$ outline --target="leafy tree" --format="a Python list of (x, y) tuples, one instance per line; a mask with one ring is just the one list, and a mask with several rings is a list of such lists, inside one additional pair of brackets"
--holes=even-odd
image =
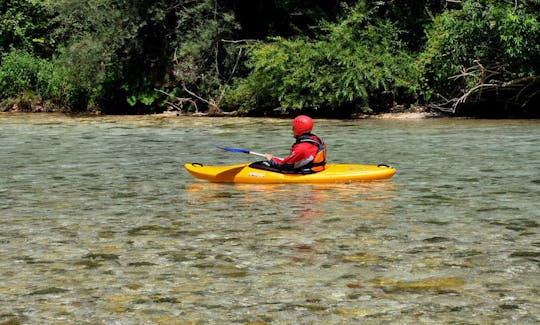
[(219, 106), (222, 90), (228, 80), (230, 80), (237, 66), (241, 51), (234, 37), (238, 27), (233, 14), (215, 0), (187, 2), (181, 9), (177, 11), (176, 32), (169, 44), (171, 51), (167, 57), (171, 63), (171, 73), (167, 77), (165, 90), (174, 96), (189, 100), (190, 103), (195, 103), (195, 110), (202, 106)]
[(169, 44), (165, 41), (171, 39), (176, 22), (174, 4), (164, 1), (91, 0), (83, 2), (75, 0), (60, 0), (51, 5), (56, 14), (54, 36), (63, 42), (55, 61), (57, 67), (67, 70), (67, 81), (70, 85), (69, 107), (76, 110), (99, 108), (107, 113), (144, 112), (154, 105), (159, 95), (153, 89), (163, 82), (170, 66), (169, 59)]
[[(119, 44), (116, 53), (116, 74), (107, 85), (108, 91), (105, 96), (108, 100), (105, 106), (114, 109), (110, 112), (119, 112), (126, 111), (134, 113), (153, 111), (158, 105), (159, 94), (154, 90), (169, 82), (172, 68), (171, 58), (175, 49), (170, 45), (175, 41), (178, 24), (178, 12), (182, 7), (180, 3), (163, 0), (158, 1), (142, 0), (132, 1), (122, 0), (119, 9), (122, 16), (116, 25), (127, 31), (121, 39), (115, 43)], [(126, 102), (131, 108), (126, 110)]]
[(252, 71), (248, 78), (240, 81), (236, 89), (229, 94), (228, 103), (233, 106), (239, 104), (245, 111), (255, 107), (278, 108), (283, 110), (309, 108), (328, 108), (335, 111), (344, 110), (349, 114), (360, 111), (369, 113), (372, 109), (381, 110), (387, 109), (397, 101), (414, 99), (415, 95), (418, 75), (411, 58), (403, 49), (403, 45), (398, 39), (398, 31), (387, 21), (374, 19), (360, 7), (356, 6), (350, 9), (347, 18), (337, 23), (328, 23), (322, 28), (327, 32), (314, 41), (308, 38), (298, 38), (290, 40), (277, 38), (272, 42), (259, 44), (250, 48), (250, 58), (248, 64)]
[(523, 110), (528, 110), (537, 98), (539, 81), (540, 31), (539, 13), (530, 7), (518, 2), (477, 0), (464, 1), (460, 9), (446, 11), (434, 19), (433, 27), (428, 30), (428, 39), (425, 50), (420, 59), (423, 66), (428, 92), (426, 93), (428, 102), (435, 102), (437, 107), (444, 110), (460, 113), (461, 109), (472, 109), (471, 105), (463, 105), (487, 103), (484, 105), (472, 105), (481, 110), (492, 110), (476, 113), (481, 114), (518, 114)]
[(55, 68), (51, 75), (51, 80), (57, 77), (55, 84), (60, 83), (62, 97), (55, 98), (65, 109), (75, 111), (93, 110), (98, 108), (105, 93), (108, 78), (115, 78), (114, 72), (117, 66), (117, 51), (124, 39), (129, 38), (126, 26), (119, 23), (124, 19), (125, 15), (118, 7), (112, 5), (111, 0), (92, 0), (83, 2), (74, 0), (60, 0), (51, 3), (49, 8), (54, 14), (52, 21), (55, 27), (51, 34), (60, 44), (52, 61)]
[(229, 6), (234, 11), (236, 19), (241, 26), (240, 37), (263, 40), (269, 37), (289, 37), (301, 35), (308, 36), (315, 36), (316, 29), (320, 21), (336, 21), (342, 11), (344, 5), (351, 5), (358, 1), (350, 0), (328, 0), (324, 1), (310, 0), (234, 0)]
[(451, 2), (444, 0), (424, 0), (402, 1), (384, 0), (386, 1), (368, 1), (362, 0), (362, 5), (372, 11), (374, 17), (391, 21), (400, 32), (399, 39), (405, 43), (410, 51), (417, 52), (421, 50), (426, 40), (425, 29), (429, 24), (432, 17), (438, 15), (444, 10), (457, 6), (456, 2)]
[(12, 49), (24, 50), (30, 53), (34, 53), (39, 56), (45, 56), (50, 55), (55, 46), (55, 41), (47, 34), (50, 28), (50, 20), (51, 16), (46, 7), (38, 1), (22, 0), (2, 0), (0, 3), (0, 53), (4, 53), (8, 52)]

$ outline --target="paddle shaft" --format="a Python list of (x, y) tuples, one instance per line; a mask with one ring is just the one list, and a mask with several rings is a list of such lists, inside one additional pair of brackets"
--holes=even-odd
[(265, 154), (251, 151), (250, 151), (247, 153), (254, 155), (263, 157), (267, 157), (266, 156)]
[[(256, 152), (240, 148), (234, 148), (224, 147), (216, 145), (213, 145), (216, 147), (223, 150), (231, 152), (242, 153), (254, 155), (264, 157), (266, 158), (268, 156), (265, 154)], [(280, 159), (279, 157), (278, 159)]]

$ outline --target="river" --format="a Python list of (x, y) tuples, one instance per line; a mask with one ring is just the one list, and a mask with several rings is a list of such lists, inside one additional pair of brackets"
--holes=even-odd
[(183, 168), (183, 163), (230, 164), (256, 160), (255, 156), (219, 151), (213, 144), (286, 155), (292, 141), (290, 120), (272, 119), (138, 116), (72, 117), (48, 114), (0, 114), (0, 324), (435, 324), (534, 324), (540, 322), (540, 141), (540, 120), (415, 119), (316, 120), (315, 132), (327, 141), (331, 163), (389, 164), (397, 168), (397, 174), (390, 180), (360, 183), (319, 185), (267, 185), (215, 184), (193, 179)]

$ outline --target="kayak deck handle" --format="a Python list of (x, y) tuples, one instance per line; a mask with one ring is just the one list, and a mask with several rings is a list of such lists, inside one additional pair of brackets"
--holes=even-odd
[(191, 163), (192, 166), (204, 167), (205, 166), (201, 163), (196, 163), (198, 162), (194, 163)]

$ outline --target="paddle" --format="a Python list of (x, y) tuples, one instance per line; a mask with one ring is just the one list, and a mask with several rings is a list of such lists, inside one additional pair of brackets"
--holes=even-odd
[(261, 153), (255, 152), (249, 150), (238, 148), (234, 148), (224, 147), (216, 145), (213, 145), (216, 147), (223, 150), (231, 152), (242, 153), (255, 155), (263, 157), (266, 157), (266, 155)]

